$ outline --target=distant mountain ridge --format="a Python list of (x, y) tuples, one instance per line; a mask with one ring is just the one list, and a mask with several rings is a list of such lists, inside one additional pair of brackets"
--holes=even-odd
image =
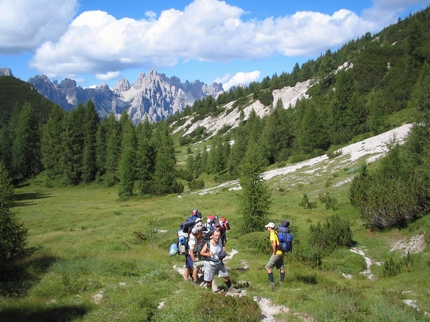
[[(188, 105), (192, 105), (196, 100), (208, 97), (210, 95), (215, 98), (220, 94), (224, 92), (220, 83), (214, 83), (207, 85), (197, 80), (191, 83), (187, 81), (183, 83), (175, 76), (169, 78), (163, 74), (159, 74), (153, 69), (149, 74), (141, 73), (134, 84), (130, 85), (129, 81), (123, 78), (111, 89), (104, 83), (94, 88), (83, 88), (77, 85), (75, 80), (66, 78), (59, 83), (51, 80), (46, 75), (36, 75), (28, 80), (40, 94), (57, 104), (68, 112), (80, 103), (86, 104), (88, 100), (92, 100), (101, 118), (112, 112), (118, 117), (126, 110), (135, 124), (146, 119), (151, 122), (156, 122), (166, 118), (171, 115), (181, 111)], [(10, 68), (1, 68), (0, 76), (13, 76)]]

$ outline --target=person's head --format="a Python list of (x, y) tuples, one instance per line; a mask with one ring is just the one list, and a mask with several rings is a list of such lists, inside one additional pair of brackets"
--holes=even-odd
[(221, 231), (217, 229), (213, 232), (212, 237), (212, 239), (216, 242), (218, 242), (220, 237), (221, 237)]
[(198, 216), (198, 210), (197, 209), (193, 209), (192, 211), (192, 215), (194, 216)]
[(266, 227), (268, 231), (271, 231), (275, 229), (275, 224), (273, 222), (269, 222), (266, 226), (265, 224), (265, 229)]

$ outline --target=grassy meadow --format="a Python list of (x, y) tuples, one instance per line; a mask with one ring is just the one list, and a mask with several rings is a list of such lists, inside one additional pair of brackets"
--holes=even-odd
[[(284, 285), (271, 292), (264, 267), (269, 257), (269, 253), (252, 247), (252, 241), (239, 230), (241, 219), (237, 213), (236, 191), (230, 191), (227, 187), (212, 190), (212, 193), (202, 194), (198, 191), (160, 197), (137, 197), (119, 201), (116, 187), (107, 188), (102, 185), (63, 187), (52, 182), (47, 185), (43, 174), (15, 189), (16, 205), (13, 210), (28, 229), (28, 254), (14, 263), (3, 264), (0, 285), (0, 321), (257, 321), (261, 313), (252, 298), (259, 296), (289, 308), (290, 312), (277, 315), (277, 321), (426, 321), (430, 319), (430, 259), (428, 247), (418, 254), (411, 254), (407, 262), (400, 251), (389, 252), (394, 242), (423, 234), (429, 243), (430, 216), (419, 219), (406, 229), (372, 232), (363, 227), (359, 214), (349, 203), (348, 190), (356, 164), (345, 164), (345, 156), (341, 156), (317, 169), (303, 168), (290, 174), (274, 177), (267, 182), (272, 192), (271, 220), (278, 224), (283, 219), (289, 219), (295, 239), (292, 254), (285, 255), (286, 276)], [(183, 280), (175, 267), (181, 267), (184, 262), (183, 256), (168, 257), (169, 247), (174, 241), (179, 224), (187, 218), (193, 208), (199, 209), (204, 217), (214, 215), (226, 217), (232, 228), (228, 233), (227, 249), (239, 251), (227, 264), (233, 285), (246, 281), (248, 285), (242, 288), (244, 297), (234, 299), (217, 295)], [(310, 226), (326, 220), (335, 214), (349, 219), (356, 244), (373, 263), (370, 270), (374, 280), (361, 273), (367, 268), (365, 258), (347, 249), (339, 249), (322, 259), (322, 266), (317, 269), (298, 261), (294, 256), (294, 249), (306, 244)], [(338, 211), (328, 210), (317, 200), (320, 192), (328, 192), (338, 200)], [(390, 261), (403, 268), (394, 277), (384, 274), (384, 263)], [(318, 205), (313, 209), (305, 209), (299, 206), (304, 194)], [(267, 238), (267, 232), (255, 233), (252, 238)], [(216, 186), (209, 178), (205, 178), (206, 187)], [(275, 270), (275, 281), (279, 281), (279, 273)], [(222, 280), (216, 280), (219, 286), (223, 286)]]

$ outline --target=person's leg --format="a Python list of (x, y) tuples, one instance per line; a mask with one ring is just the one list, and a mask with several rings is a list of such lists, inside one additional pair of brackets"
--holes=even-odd
[(281, 256), (278, 260), (277, 264), (277, 268), (280, 269), (280, 279), (279, 284), (281, 285), (283, 283), (285, 275), (284, 263), (283, 256)]
[(270, 288), (273, 289), (275, 285), (274, 286), (273, 268), (276, 262), (276, 256), (274, 255), (272, 255), (269, 260), (265, 267), (266, 271), (267, 271), (268, 277), (270, 284)]
[(218, 276), (223, 279), (227, 287), (227, 291), (236, 293), (240, 293), (241, 292), (240, 290), (233, 287), (227, 271), (224, 265), (221, 265), (223, 266), (219, 268)]

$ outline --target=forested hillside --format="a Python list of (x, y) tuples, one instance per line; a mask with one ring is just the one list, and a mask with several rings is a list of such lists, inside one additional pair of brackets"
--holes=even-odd
[[(191, 189), (205, 186), (201, 174), (209, 175), (217, 181), (237, 178), (239, 165), (252, 142), (257, 143), (266, 166), (277, 163), (294, 162), (333, 151), (358, 137), (371, 136), (413, 119), (411, 101), (419, 75), (429, 57), (430, 39), (430, 9), (428, 8), (392, 25), (375, 35), (367, 34), (346, 44), (336, 52), (328, 51), (323, 55), (300, 66), (296, 64), (291, 73), (281, 72), (279, 76), (265, 77), (261, 83), (253, 83), (245, 88), (239, 87), (219, 96), (216, 100), (211, 97), (197, 101), (192, 106), (162, 122), (133, 125), (125, 113), (119, 121), (112, 116), (100, 120), (91, 101), (67, 113), (57, 107), (50, 107), (42, 98), (22, 94), (28, 92), (21, 90), (11, 97), (5, 88), (21, 86), (12, 77), (1, 77), (0, 104), (2, 115), (0, 142), (0, 160), (16, 180), (27, 178), (46, 170), (48, 185), (54, 179), (68, 185), (95, 182), (118, 186), (119, 196), (139, 194), (162, 194), (182, 191), (187, 183)], [(201, 127), (188, 136), (174, 135), (169, 132), (188, 118), (201, 119), (210, 116), (216, 117), (228, 102), (234, 101), (233, 108), (242, 109), (257, 100), (268, 106), (272, 101), (272, 91), (311, 78), (313, 83), (308, 92), (310, 98), (299, 101), (294, 109), (277, 102), (268, 118), (260, 119), (254, 112), (235, 129), (226, 128), (212, 139), (192, 148), (192, 143), (199, 142), (207, 136), (206, 129)], [(186, 167), (175, 164), (180, 154), (175, 153), (175, 146), (187, 146)]]

